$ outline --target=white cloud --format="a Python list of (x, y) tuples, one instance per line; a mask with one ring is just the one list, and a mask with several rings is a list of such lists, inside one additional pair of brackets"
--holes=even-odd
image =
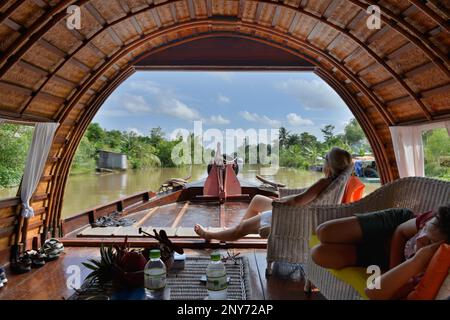
[(217, 100), (218, 102), (223, 104), (230, 103), (230, 98), (219, 93)]
[(128, 84), (131, 89), (143, 91), (152, 94), (157, 94), (161, 92), (161, 89), (156, 82), (150, 81), (133, 81)]
[(187, 120), (198, 120), (202, 118), (199, 113), (196, 109), (188, 107), (188, 106), (176, 98), (170, 96), (170, 98), (163, 100), (160, 105), (159, 110), (161, 113), (182, 119)]
[(328, 110), (332, 109), (334, 110), (342, 108), (347, 108), (345, 104), (336, 92), (323, 81), (319, 80), (291, 79), (274, 84), (276, 88), (286, 93), (296, 97), (306, 110)]
[(268, 116), (264, 115), (260, 115), (246, 111), (242, 111), (241, 113), (240, 111), (241, 116), (246, 120), (252, 122), (258, 122), (271, 127), (274, 128), (278, 128), (281, 126), (281, 122), (278, 120), (269, 118)]
[(220, 115), (214, 116), (214, 115), (212, 116), (205, 121), (211, 124), (219, 124), (217, 125), (229, 124), (230, 122), (231, 121), (225, 118)]
[(147, 113), (151, 111), (150, 107), (145, 100), (143, 96), (138, 96), (126, 94), (120, 99), (123, 106), (127, 111), (133, 114)]
[(309, 119), (305, 119), (295, 113), (289, 113), (286, 117), (289, 124), (290, 124), (293, 126), (310, 126), (314, 124), (312, 120)]

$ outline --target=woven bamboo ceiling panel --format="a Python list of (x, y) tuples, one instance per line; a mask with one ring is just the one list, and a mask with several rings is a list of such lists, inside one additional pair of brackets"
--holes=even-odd
[[(165, 49), (173, 55), (176, 48), (215, 38), (257, 43), (278, 50), (280, 54), (298, 58), (339, 93), (362, 126), (372, 146), (378, 162), (383, 183), (398, 177), (388, 126), (450, 119), (450, 66), (449, 62), (450, 32), (449, 18), (450, 6), (449, 1), (389, 0), (378, 1), (340, 0), (297, 0), (275, 1), (227, 0), (82, 0), (76, 1), (36, 0), (14, 1), (0, 1), (0, 117), (25, 121), (58, 121), (60, 125), (44, 175), (41, 190), (45, 190), (49, 202), (45, 206), (50, 213), (60, 212), (65, 182), (72, 158), (83, 133), (103, 102), (118, 85), (136, 70), (136, 64), (152, 60), (152, 54), (159, 54), (158, 59), (163, 59)], [(70, 30), (66, 24), (68, 5), (78, 5), (81, 9), (81, 29)], [(368, 29), (366, 22), (368, 18), (367, 7), (375, 4), (381, 9), (381, 24), (379, 29)], [(233, 59), (252, 60), (243, 48), (238, 54), (233, 51)]]

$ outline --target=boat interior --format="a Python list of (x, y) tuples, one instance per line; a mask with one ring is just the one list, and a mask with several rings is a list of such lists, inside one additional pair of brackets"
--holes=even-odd
[[(61, 215), (66, 184), (74, 155), (88, 126), (105, 101), (125, 80), (138, 71), (172, 70), (215, 71), (292, 71), (313, 72), (337, 92), (360, 124), (372, 148), (378, 167), (382, 186), (395, 183), (404, 177), (396, 160), (397, 145), (391, 134), (393, 128), (416, 127), (448, 123), (450, 119), (450, 4), (446, 1), (387, 0), (379, 1), (339, 0), (164, 0), (156, 1), (134, 0), (0, 0), (0, 121), (15, 123), (57, 125), (29, 202), (34, 215), (30, 217), (22, 214), (25, 209), (20, 191), (15, 198), (0, 200), (0, 265), (6, 265), (9, 282), (0, 292), (0, 299), (66, 299), (73, 291), (66, 288), (66, 268), (99, 254), (98, 249), (101, 244), (121, 243), (127, 237), (132, 247), (154, 246), (154, 240), (142, 236), (139, 230), (148, 232), (161, 228), (190, 255), (207, 254), (211, 249), (238, 250), (250, 258), (251, 277), (256, 299), (323, 299), (322, 293), (315, 291), (309, 296), (303, 292), (303, 284), (265, 276), (268, 240), (254, 234), (234, 242), (203, 241), (193, 233), (193, 224), (200, 223), (211, 228), (226, 228), (238, 223), (254, 194), (276, 197), (274, 191), (240, 180), (242, 190), (238, 197), (206, 199), (210, 196), (202, 191), (206, 181), (195, 182), (163, 193), (147, 190), (89, 210), (64, 220)], [(11, 257), (18, 252), (41, 247), (48, 238), (58, 238), (64, 245), (67, 253), (59, 259), (27, 274), (13, 275), (8, 268)], [(117, 213), (134, 220), (130, 226), (91, 228), (99, 218)], [(70, 4), (79, 7), (82, 19), (82, 28), (67, 27)], [(379, 27), (369, 27), (366, 19), (376, 17), (379, 13)], [(448, 187), (437, 183), (441, 197)]]

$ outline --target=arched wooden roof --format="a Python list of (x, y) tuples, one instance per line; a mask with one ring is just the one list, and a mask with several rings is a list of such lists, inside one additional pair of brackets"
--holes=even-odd
[[(374, 1), (344, 0), (288, 0), (282, 1), (218, 0), (34, 0), (0, 1), (0, 117), (25, 121), (55, 121), (60, 123), (45, 171), (33, 201), (39, 215), (27, 222), (29, 231), (37, 235), (43, 227), (57, 226), (61, 209), (65, 183), (72, 158), (83, 133), (103, 102), (113, 90), (135, 70), (137, 61), (151, 60), (154, 53), (160, 55), (190, 43), (209, 38), (221, 39), (232, 38), (256, 42), (298, 57), (314, 66), (313, 70), (340, 94), (362, 126), (372, 146), (378, 162), (383, 182), (392, 180), (398, 177), (388, 126), (450, 119), (450, 87), (449, 50), (450, 44), (449, 3), (445, 1), (393, 0)], [(69, 30), (66, 26), (66, 8), (73, 4), (80, 6), (82, 14), (82, 30)], [(371, 30), (366, 27), (367, 7), (372, 4), (380, 6), (382, 23), (380, 30)], [(243, 49), (239, 56), (247, 60), (251, 59)]]

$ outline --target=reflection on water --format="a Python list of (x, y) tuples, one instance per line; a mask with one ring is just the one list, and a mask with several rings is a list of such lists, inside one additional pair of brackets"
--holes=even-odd
[[(194, 167), (171, 168), (157, 168), (137, 170), (129, 170), (122, 173), (84, 174), (69, 176), (65, 192), (63, 209), (62, 214), (63, 219), (69, 217), (93, 207), (113, 201), (125, 196), (150, 190), (157, 191), (162, 183), (170, 178), (192, 176), (190, 181), (194, 181), (206, 177), (206, 168), (203, 166), (192, 166)], [(239, 177), (246, 180), (258, 183), (260, 182), (254, 177), (258, 174), (265, 177), (270, 180), (285, 184), (289, 187), (305, 187), (315, 182), (323, 174), (316, 172), (306, 171), (290, 168), (279, 168), (276, 172), (269, 168), (256, 166), (244, 166), (244, 169), (239, 173)], [(16, 189), (0, 190), (0, 199), (8, 197), (14, 197), (16, 194)], [(379, 187), (379, 183), (370, 183), (366, 185), (366, 195)]]

